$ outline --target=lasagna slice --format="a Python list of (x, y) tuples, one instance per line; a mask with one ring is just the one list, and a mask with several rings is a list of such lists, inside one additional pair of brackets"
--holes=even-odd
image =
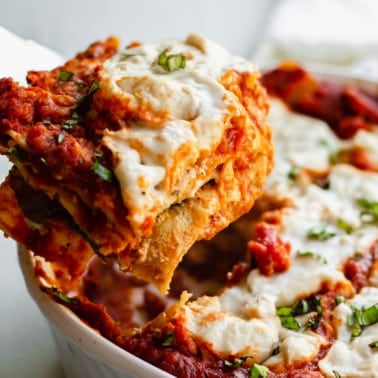
[[(38, 254), (50, 256), (55, 247), (57, 256), (68, 253), (80, 260), (82, 252), (88, 257), (88, 247), (102, 258), (115, 260), (122, 269), (153, 283), (163, 292), (168, 290), (173, 271), (185, 253), (195, 241), (210, 238), (249, 210), (261, 192), (272, 166), (272, 147), (270, 129), (265, 121), (268, 108), (267, 94), (259, 83), (259, 75), (255, 67), (240, 57), (233, 56), (216, 44), (198, 35), (189, 35), (185, 41), (170, 40), (154, 45), (133, 44), (119, 52), (116, 38), (96, 43), (64, 65), (49, 72), (29, 72), (27, 78), (29, 85), (23, 88), (9, 78), (0, 80), (0, 151), (14, 163), (14, 173), (0, 192), (0, 199), (10, 195), (17, 200), (11, 205), (18, 207), (24, 217), (25, 227), (21, 233), (9, 223), (6, 204), (0, 212), (0, 224), (6, 233)], [(32, 205), (25, 211), (25, 199), (20, 188), (26, 184), (35, 192), (44, 194), (46, 206), (51, 202), (60, 209), (54, 213), (54, 223), (49, 216), (36, 217)], [(76, 242), (62, 250), (59, 245), (39, 243), (35, 241), (47, 234), (58, 235), (54, 240), (62, 240), (57, 220), (64, 229), (68, 227)], [(87, 247), (76, 250), (78, 236)], [(25, 239), (23, 232), (32, 235)]]

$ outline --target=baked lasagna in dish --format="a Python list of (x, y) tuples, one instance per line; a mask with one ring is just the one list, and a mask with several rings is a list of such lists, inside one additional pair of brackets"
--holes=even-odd
[(46, 258), (60, 276), (60, 287), (67, 287), (85, 271), (87, 263), (94, 253), (106, 260), (116, 261), (121, 269), (153, 283), (161, 292), (167, 291), (173, 272), (185, 253), (197, 240), (208, 239), (250, 210), (256, 198), (260, 196), (273, 162), (271, 131), (266, 121), (268, 102), (266, 91), (259, 82), (259, 74), (255, 66), (243, 59), (230, 54), (221, 47), (199, 35), (192, 34), (184, 41), (170, 40), (154, 45), (133, 44), (119, 51), (118, 40), (114, 38), (94, 44), (61, 67), (48, 72), (28, 72), (28, 87), (22, 87), (8, 77), (0, 80), (0, 152), (8, 157), (14, 166), (0, 189), (0, 227), (10, 236), (27, 248)]
[[(178, 377), (377, 377), (378, 367), (378, 130), (377, 98), (350, 87), (333, 82), (318, 81), (302, 68), (293, 64), (285, 64), (263, 75), (262, 81), (271, 95), (269, 121), (272, 126), (275, 151), (275, 167), (266, 184), (264, 193), (252, 210), (209, 241), (196, 243), (184, 258), (174, 276), (170, 296), (161, 296), (151, 285), (119, 272), (115, 267), (92, 260), (76, 295), (59, 291), (54, 280), (45, 279), (43, 288), (57, 301), (66, 305), (103, 335), (121, 347)], [(37, 260), (37, 272), (42, 267)]]

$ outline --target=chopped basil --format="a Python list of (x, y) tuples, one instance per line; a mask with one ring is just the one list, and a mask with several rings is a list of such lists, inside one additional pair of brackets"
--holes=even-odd
[(347, 323), (351, 331), (351, 338), (358, 337), (362, 332), (362, 328), (361, 326), (356, 319), (354, 319), (353, 315), (349, 315), (347, 319)]
[(333, 373), (335, 378), (341, 378), (340, 372), (339, 374), (336, 370), (333, 370), (332, 373)]
[(367, 308), (352, 308), (352, 314), (349, 315), (347, 319), (347, 324), (351, 330), (351, 334), (352, 338), (360, 336), (364, 327), (374, 324), (378, 322), (378, 303), (377, 303)]
[(320, 298), (316, 296), (314, 296), (308, 299), (309, 303), (309, 306), (311, 311), (315, 311), (317, 314), (309, 319), (307, 324), (306, 327), (308, 327), (314, 330), (319, 326), (320, 321), (323, 314), (323, 311)]
[(127, 59), (127, 58), (136, 56), (139, 54), (131, 53), (123, 52), (121, 55), (121, 56), (123, 59)]
[(316, 259), (320, 261), (324, 264), (326, 264), (328, 263), (327, 259), (324, 258), (320, 255), (311, 251), (299, 251), (301, 250), (297, 251), (297, 256), (302, 257), (311, 257)]
[(359, 260), (363, 257), (363, 253), (360, 251), (356, 251), (354, 254), (354, 258), (357, 260)]
[(228, 367), (237, 368), (241, 366), (248, 358), (251, 358), (251, 356), (243, 356), (235, 359), (231, 361), (230, 360), (226, 360), (224, 361), (224, 365)]
[(65, 134), (64, 133), (60, 133), (59, 135), (58, 133), (57, 140), (57, 144), (61, 144), (65, 138)]
[(113, 178), (113, 174), (112, 171), (103, 165), (101, 163), (101, 156), (97, 156), (99, 155), (95, 156), (95, 160), (92, 167), (92, 171), (98, 176), (105, 181), (110, 182), (111, 182)]
[(337, 295), (335, 299), (337, 305), (342, 304), (340, 303), (345, 303), (345, 299), (344, 296), (340, 295)]
[(234, 367), (234, 363), (233, 361), (225, 360), (224, 363), (225, 366), (230, 367)]
[(330, 164), (334, 164), (338, 163), (339, 159), (338, 155), (338, 151), (333, 149), (330, 145), (328, 141), (324, 139), (320, 139), (322, 140), (319, 140), (320, 144), (321, 144), (327, 148), (329, 152), (329, 160)]
[(288, 179), (294, 181), (298, 176), (300, 172), (300, 168), (296, 166), (293, 166), (288, 173)]
[(59, 74), (58, 80), (66, 82), (71, 80), (74, 74), (72, 74), (74, 73), (69, 71), (63, 70), (61, 70)]
[(320, 297), (314, 296), (307, 299), (301, 299), (294, 304), (293, 306), (289, 307), (281, 307), (276, 310), (276, 315), (280, 317), (281, 325), (285, 328), (295, 330), (301, 329), (301, 327), (295, 316), (307, 314), (311, 312), (316, 312), (316, 315), (310, 317), (306, 324), (305, 323), (304, 329), (310, 328), (315, 330), (318, 326), (322, 315), (322, 309)]
[(173, 333), (171, 332), (167, 332), (164, 339), (161, 343), (162, 346), (172, 346), (173, 342)]
[(91, 96), (92, 95), (99, 89), (99, 85), (97, 81), (94, 81), (91, 86), (87, 94), (87, 96)]
[(371, 348), (378, 348), (378, 340), (373, 342), (372, 342), (367, 345)]
[(296, 302), (292, 308), (292, 314), (295, 315), (302, 315), (308, 313), (310, 310), (310, 306), (308, 301), (304, 299), (301, 299), (297, 302)]
[(280, 320), (281, 324), (284, 328), (294, 330), (298, 330), (300, 329), (300, 325), (298, 321), (296, 320), (294, 316), (280, 316)]
[(327, 223), (320, 223), (322, 224), (313, 227), (309, 230), (307, 235), (309, 238), (316, 239), (322, 241), (328, 240), (336, 235), (334, 232), (330, 232), (326, 230), (328, 225)]
[(53, 295), (58, 299), (63, 302), (69, 304), (74, 304), (78, 303), (78, 300), (68, 297), (67, 295), (63, 293), (55, 287), (54, 286), (51, 290)]
[(331, 151), (329, 155), (329, 162), (332, 164), (337, 164), (339, 162), (339, 158), (338, 153), (337, 151)]
[(67, 130), (72, 130), (78, 123), (78, 119), (74, 118), (70, 118), (65, 121), (62, 126), (62, 129)]
[(99, 89), (99, 85), (97, 81), (94, 81), (91, 86), (88, 92), (80, 98), (72, 108), (73, 111), (74, 109), (74, 113), (72, 113), (76, 116), (73, 118), (79, 118), (79, 116), (78, 112), (90, 101), (93, 96), (94, 93)]
[(86, 87), (86, 83), (81, 81), (76, 81), (75, 83), (77, 87), (82, 88)]
[(363, 217), (369, 217), (369, 220), (374, 221), (378, 221), (378, 201), (370, 201), (364, 198), (361, 198), (357, 200), (358, 205), (363, 208), (363, 212), (362, 210), (361, 215)]
[(276, 315), (280, 317), (284, 317), (288, 316), (292, 314), (292, 307), (281, 307), (276, 310)]
[(159, 66), (160, 66), (165, 70), (169, 72), (171, 72), (176, 71), (176, 70), (185, 68), (186, 64), (186, 59), (184, 55), (176, 54), (170, 55), (166, 55), (166, 50), (165, 50), (159, 54), (158, 61)]
[(265, 366), (257, 364), (254, 364), (252, 368), (249, 369), (249, 377), (252, 378), (265, 378), (267, 377), (269, 373), (269, 369)]
[(338, 219), (337, 222), (337, 226), (348, 234), (350, 234), (354, 232), (354, 227), (352, 226), (342, 219)]

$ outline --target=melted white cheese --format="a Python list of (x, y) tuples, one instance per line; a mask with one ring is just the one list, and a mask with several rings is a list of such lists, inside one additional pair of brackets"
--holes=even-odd
[(352, 305), (356, 308), (368, 307), (378, 303), (378, 288), (363, 288), (361, 293), (346, 303), (339, 304), (334, 311), (334, 322), (337, 326), (337, 341), (333, 344), (326, 357), (318, 363), (322, 373), (329, 377), (334, 377), (333, 371), (337, 371), (342, 377), (378, 377), (378, 354), (376, 349), (369, 347), (369, 344), (378, 340), (378, 323), (365, 327), (360, 336), (351, 339), (351, 333), (347, 323), (348, 316), (352, 314)]
[[(130, 111), (141, 112), (147, 110), (164, 119), (158, 124), (149, 125), (138, 120), (128, 123), (127, 127), (118, 131), (106, 132), (102, 142), (112, 151), (116, 162), (115, 173), (120, 184), (124, 202), (129, 211), (129, 222), (137, 229), (148, 216), (155, 217), (158, 213), (172, 204), (193, 195), (203, 184), (213, 178), (209, 173), (201, 177), (194, 170), (197, 159), (211, 153), (221, 141), (230, 107), (235, 115), (243, 111), (242, 106), (234, 95), (223, 87), (217, 80), (230, 69), (246, 72), (252, 72), (256, 70), (252, 64), (239, 57), (232, 56), (221, 47), (199, 35), (189, 35), (185, 41), (170, 40), (154, 45), (143, 45), (127, 49), (105, 62), (102, 67), (100, 84), (102, 91), (124, 102)], [(158, 63), (158, 57), (164, 50), (167, 56), (177, 54), (186, 56), (186, 67), (172, 72), (167, 72)]]
[[(272, 100), (272, 109), (270, 118), (276, 150), (276, 167), (266, 188), (266, 193), (279, 197), (289, 198), (294, 205), (283, 210), (279, 234), (282, 240), (291, 244), (291, 267), (287, 271), (268, 277), (261, 274), (257, 269), (250, 272), (245, 283), (227, 289), (217, 298), (211, 298), (204, 306), (190, 305), (191, 310), (186, 313), (187, 326), (196, 336), (205, 339), (217, 352), (231, 352), (238, 356), (246, 355), (245, 351), (253, 352), (257, 357), (256, 362), (272, 365), (278, 363), (290, 364), (299, 361), (310, 359), (318, 353), (325, 339), (309, 330), (304, 332), (287, 330), (281, 326), (275, 314), (275, 309), (282, 306), (291, 306), (299, 299), (317, 293), (324, 283), (343, 289), (346, 296), (354, 295), (354, 289), (340, 269), (344, 261), (356, 253), (366, 251), (378, 237), (378, 227), (376, 223), (363, 223), (361, 219), (361, 209), (357, 203), (358, 198), (364, 198), (370, 201), (378, 201), (378, 173), (364, 172), (349, 166), (338, 164), (330, 167), (329, 160), (330, 150), (338, 149), (346, 145), (345, 141), (338, 140), (323, 122), (289, 112), (286, 107)], [(330, 189), (324, 189), (311, 183), (297, 185), (287, 178), (292, 165), (319, 171), (329, 171)], [(312, 228), (322, 224), (326, 224), (326, 231), (335, 235), (327, 240), (318, 240), (307, 236)], [(348, 235), (339, 225), (340, 219), (352, 226), (355, 230)], [(346, 364), (343, 373), (353, 376), (357, 368)], [(280, 353), (270, 358), (266, 351), (272, 351), (277, 344), (280, 348)], [(310, 251), (312, 256), (300, 256), (299, 251)], [(344, 359), (335, 348), (335, 358)], [(270, 326), (269, 330), (260, 323), (262, 319)], [(321, 139), (327, 143), (318, 143)]]
[(269, 366), (277, 364), (292, 364), (298, 361), (303, 361), (312, 359), (319, 351), (320, 346), (324, 343), (324, 339), (320, 336), (310, 331), (300, 332), (289, 330), (282, 327), (279, 336), (279, 353), (268, 358), (264, 363), (265, 365)]
[(250, 356), (254, 363), (265, 359), (270, 355), (274, 345), (278, 342), (278, 335), (280, 327), (280, 321), (275, 315), (275, 310), (268, 301), (266, 307), (263, 311), (264, 306), (263, 299), (259, 301), (238, 288), (234, 288), (229, 290), (223, 295), (219, 297), (203, 297), (199, 300), (188, 305), (185, 309), (185, 315), (186, 327), (194, 334), (208, 343), (211, 348), (219, 353), (222, 353), (243, 356)]

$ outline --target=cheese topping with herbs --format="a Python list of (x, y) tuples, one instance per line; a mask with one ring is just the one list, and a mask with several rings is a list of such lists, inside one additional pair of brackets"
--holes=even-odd
[[(319, 366), (323, 374), (332, 377), (333, 371), (337, 371), (341, 377), (378, 377), (378, 288), (369, 287), (362, 289), (359, 295), (355, 296), (352, 300), (339, 304), (334, 311), (334, 322), (337, 326), (337, 339), (324, 359), (319, 362)], [(365, 326), (359, 336), (353, 337), (350, 324), (354, 321), (348, 320), (353, 313), (353, 309), (366, 309), (375, 305), (376, 309), (374, 313), (376, 319), (370, 319), (374, 323)]]
[[(272, 100), (272, 108), (269, 120), (273, 130), (273, 136), (276, 146), (276, 167), (267, 184), (266, 192), (276, 197), (289, 198), (292, 205), (283, 210), (279, 233), (280, 237), (291, 245), (291, 266), (287, 271), (267, 277), (254, 268), (244, 282), (235, 287), (227, 288), (217, 297), (189, 304), (185, 314), (187, 327), (198, 337), (204, 339), (219, 353), (231, 353), (237, 356), (254, 355), (253, 362), (270, 366), (278, 363), (291, 364), (296, 361), (311, 360), (327, 341), (306, 326), (313, 313), (293, 317), (292, 321), (298, 324), (298, 330), (289, 330), (280, 323), (275, 311), (283, 306), (292, 306), (299, 300), (316, 294), (324, 284), (342, 289), (345, 295), (352, 296), (355, 290), (342, 271), (342, 263), (357, 253), (366, 251), (378, 238), (378, 223), (364, 220), (359, 200), (363, 198), (372, 202), (378, 202), (378, 174), (359, 170), (351, 166), (340, 164), (330, 165), (329, 154), (351, 142), (339, 141), (323, 122), (288, 111), (281, 103)], [(352, 352), (356, 348), (358, 360), (363, 362), (365, 371), (373, 374), (372, 366), (377, 371), (377, 353), (365, 346), (361, 351), (357, 338), (352, 345), (348, 343), (339, 348), (339, 340), (323, 363), (324, 371), (338, 359), (343, 363), (345, 350)], [(289, 177), (290, 168), (294, 165), (320, 172), (329, 171), (329, 187), (323, 188), (313, 183), (294, 184)], [(357, 366), (345, 362), (341, 376), (354, 376)], [(378, 301), (377, 290), (371, 292), (369, 299)], [(346, 224), (351, 228), (346, 231), (342, 224)], [(279, 352), (271, 355), (276, 346)], [(372, 326), (371, 330), (376, 330), (376, 326)]]
[[(102, 142), (111, 150), (116, 161), (115, 174), (120, 184), (123, 199), (129, 211), (129, 222), (138, 228), (149, 215), (153, 217), (161, 211), (173, 204), (193, 195), (205, 183), (214, 178), (215, 172), (198, 171), (197, 161), (211, 154), (222, 139), (229, 116), (242, 115), (245, 110), (234, 94), (224, 88), (218, 81), (228, 70), (236, 70), (242, 72), (256, 72), (255, 66), (241, 58), (230, 54), (217, 44), (193, 33), (185, 41), (169, 40), (157, 45), (142, 45), (126, 49), (104, 63), (101, 72), (100, 86), (103, 92), (125, 103), (129, 110), (136, 114), (135, 119), (127, 122), (127, 126), (117, 131), (106, 131)], [(153, 121), (147, 122), (145, 114), (152, 114)]]

